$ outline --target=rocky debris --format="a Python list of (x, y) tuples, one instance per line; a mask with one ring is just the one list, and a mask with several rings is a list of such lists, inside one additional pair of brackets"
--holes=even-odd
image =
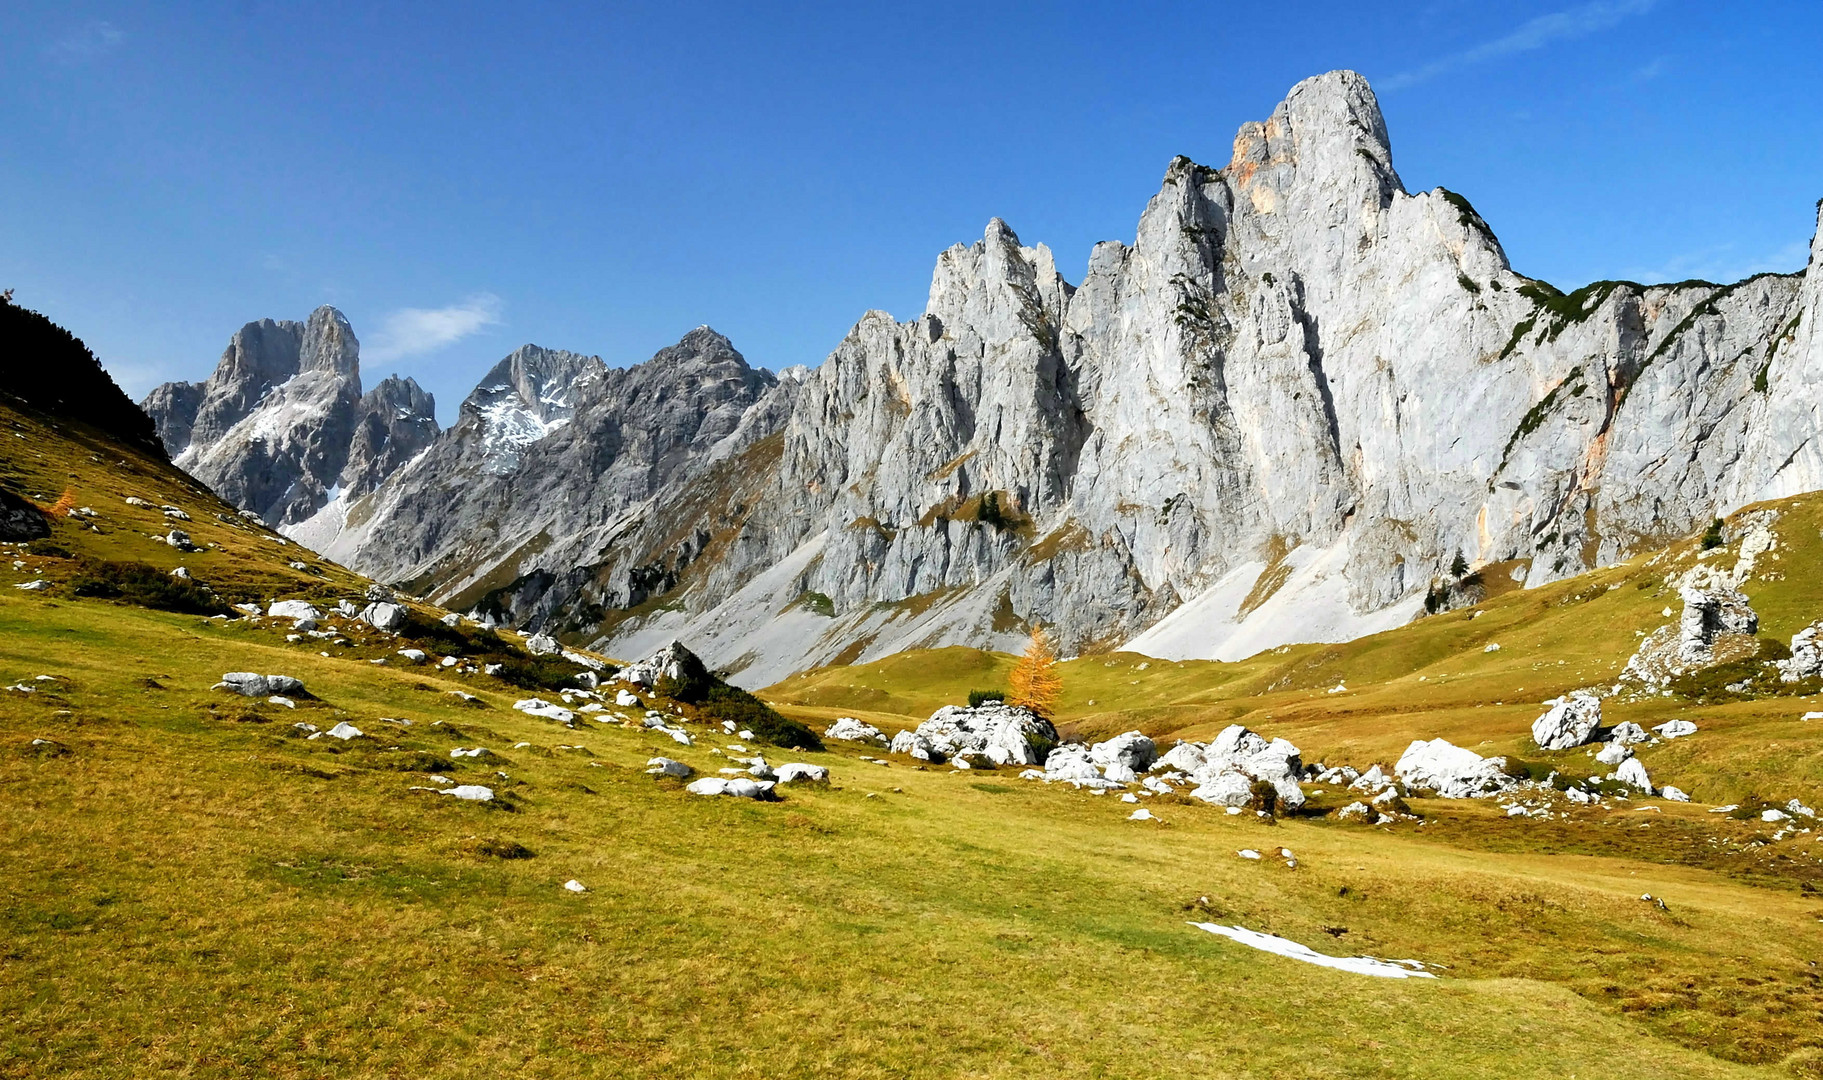
[(214, 685), (211, 689), (225, 689), (249, 697), (268, 697), (274, 695), (302, 695), (305, 691), (304, 683), (294, 677), (279, 675), (262, 675), (244, 672), (231, 672), (224, 675), (221, 681)]
[(1503, 757), (1485, 758), (1440, 738), (1428, 741), (1413, 741), (1399, 760), (1394, 770), (1400, 781), (1413, 790), (1433, 790), (1443, 798), (1468, 798), (1496, 794), (1513, 786), (1515, 781), (1505, 773), (1506, 761)]
[(1222, 791), (1232, 790), (1233, 781), (1213, 782), (1224, 773), (1237, 773), (1246, 778), (1273, 784), (1279, 806), (1285, 809), (1297, 809), (1306, 801), (1300, 785), (1303, 768), (1299, 749), (1284, 738), (1276, 738), (1270, 741), (1241, 725), (1230, 725), (1204, 748), (1204, 766), (1191, 776), (1200, 789), (1213, 786)]
[(774, 799), (773, 782), (741, 778), (704, 777), (687, 785), (686, 790), (692, 794), (706, 796), (727, 796), (759, 800)]
[(539, 698), (534, 697), (516, 701), (512, 708), (530, 715), (554, 720), (567, 726), (573, 726), (577, 715), (570, 710)]
[(1252, 799), (1252, 778), (1239, 772), (1224, 770), (1200, 776), (1200, 784), (1189, 793), (1191, 797), (1217, 805), (1237, 807), (1245, 807)]
[(308, 620), (314, 622), (323, 618), (322, 612), (307, 602), (299, 600), (285, 600), (271, 603), (266, 611), (269, 617), (291, 619), (295, 621)]
[(886, 747), (890, 742), (883, 732), (876, 727), (851, 717), (841, 717), (823, 731), (824, 737), (833, 740), (860, 742)]
[(526, 639), (525, 644), (527, 651), (534, 655), (561, 655), (564, 651), (562, 645), (552, 636), (545, 634), (534, 634)]
[(827, 767), (803, 763), (788, 763), (777, 767), (775, 771), (777, 783), (784, 784), (811, 782), (827, 782), (830, 774)]
[(295, 701), (287, 697), (275, 695), (266, 699), (269, 704), (292, 709), (297, 707)]
[(339, 722), (329, 730), (310, 735), (311, 739), (321, 736), (333, 738), (343, 741), (364, 737), (364, 732), (354, 725), (346, 721)]
[(672, 641), (643, 660), (623, 668), (618, 674), (619, 679), (648, 688), (656, 688), (661, 679), (668, 679), (676, 683), (689, 684), (711, 678), (707, 668), (699, 657), (678, 641)]
[(1532, 726), (1533, 738), (1540, 748), (1546, 750), (1561, 750), (1583, 745), (1590, 742), (1601, 722), (1601, 703), (1598, 697), (1583, 691), (1548, 701), (1549, 710), (1535, 720)]
[(616, 691), (615, 703), (618, 707), (627, 708), (637, 708), (641, 706), (641, 702), (638, 696), (630, 691), (623, 689)]
[(358, 618), (376, 629), (387, 632), (395, 632), (405, 627), (408, 616), (408, 609), (396, 603), (382, 601), (370, 603), (359, 611)]
[(1686, 720), (1675, 719), (1655, 726), (1652, 730), (1665, 739), (1669, 740), (1694, 734), (1698, 729), (1694, 723)]
[(1142, 821), (1153, 820), (1158, 820), (1149, 809), (1143, 807), (1133, 811), (1128, 817), (1128, 820)]
[(948, 706), (938, 710), (911, 732), (902, 732), (893, 741), (893, 750), (927, 761), (945, 761), (968, 752), (982, 754), (990, 763), (1002, 765), (1039, 765), (1058, 743), (1058, 734), (1050, 722), (1027, 709), (995, 703), (987, 703), (977, 707)]
[(1650, 740), (1649, 734), (1637, 724), (1631, 721), (1625, 721), (1613, 728), (1608, 737), (1609, 744), (1619, 744), (1625, 746), (1636, 745)]
[(1680, 593), (1684, 606), (1679, 626), (1678, 656), (1684, 663), (1694, 665), (1708, 664), (1712, 659), (1715, 640), (1721, 634), (1752, 634), (1757, 631), (1758, 618), (1745, 595), (1736, 589), (1687, 586)]
[(1690, 796), (1678, 787), (1667, 785), (1659, 789), (1658, 794), (1665, 799), (1678, 802), (1690, 802)]
[(453, 759), (480, 759), (494, 756), (490, 751), (483, 747), (463, 748), (458, 747), (451, 750), (449, 756)]
[(1632, 750), (1625, 744), (1617, 742), (1610, 742), (1603, 747), (1601, 751), (1596, 754), (1596, 761), (1601, 764), (1609, 766), (1617, 766), (1633, 756)]
[(1193, 775), (1202, 769), (1206, 761), (1203, 744), (1179, 740), (1176, 744), (1153, 764), (1153, 768), (1171, 770), (1189, 775)]
[(453, 787), (438, 789), (420, 789), (435, 791), (439, 794), (450, 796), (460, 800), (482, 802), (492, 801), (496, 795), (490, 787), (478, 785), (458, 785)]
[(1117, 782), (1104, 779), (1099, 768), (1092, 761), (1088, 747), (1080, 744), (1066, 744), (1057, 747), (1048, 754), (1044, 762), (1043, 779), (1047, 782), (1067, 782), (1079, 787), (1101, 788), (1123, 786)]
[(1106, 777), (1125, 783), (1134, 781), (1138, 774), (1149, 770), (1158, 759), (1157, 749), (1152, 739), (1137, 731), (1130, 731), (1090, 746), (1090, 760), (1102, 769)]
[(648, 760), (646, 770), (649, 774), (667, 776), (681, 779), (692, 775), (695, 770), (690, 766), (682, 762), (665, 757), (655, 757)]
[(1782, 682), (1793, 683), (1815, 676), (1823, 675), (1823, 621), (1818, 621), (1804, 628), (1792, 637), (1790, 643), (1791, 657), (1776, 663)]
[(50, 581), (43, 579), (35, 579), (35, 580), (17, 584), (14, 587), (21, 590), (28, 591), (47, 591), (52, 587)]
[(193, 542), (189, 534), (179, 529), (172, 528), (161, 541), (175, 549), (186, 552), (195, 552), (200, 550)]
[(1647, 794), (1653, 793), (1655, 789), (1642, 762), (1636, 758), (1630, 758), (1621, 763), (1614, 773), (1610, 774), (1609, 778), (1629, 785)]
[(1377, 820), (1379, 816), (1377, 812), (1365, 802), (1355, 801), (1343, 807), (1335, 813), (1339, 820), (1373, 822)]
[(414, 648), (405, 648), (397, 651), (396, 655), (400, 656), (408, 662), (415, 665), (424, 663), (429, 659), (428, 654), (422, 650)]
[(562, 888), (571, 893), (584, 893), (588, 889), (578, 880), (572, 879), (567, 881), (563, 884)]

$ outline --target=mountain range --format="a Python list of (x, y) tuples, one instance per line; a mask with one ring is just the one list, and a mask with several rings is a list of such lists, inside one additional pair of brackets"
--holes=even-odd
[(527, 344), (494, 367), (440, 432), (430, 397), (411, 380), (390, 379), (362, 394), (355, 334), (337, 311), (321, 307), (305, 323), (257, 321), (239, 331), (209, 381), (160, 386), (143, 403), (173, 461), (229, 499), (346, 566), (452, 606), (629, 657), (680, 638), (744, 686), (764, 685), (800, 669), (949, 644), (1011, 648), (1036, 624), (1051, 626), (1068, 653), (1128, 649), (1166, 658), (1236, 659), (1291, 641), (1343, 641), (1474, 599), (1495, 574), (1533, 587), (1621, 559), (1751, 502), (1823, 488), (1823, 242), (1814, 238), (1807, 270), (1728, 284), (1597, 282), (1568, 294), (1513, 270), (1489, 225), (1460, 194), (1404, 189), (1376, 97), (1360, 75), (1337, 71), (1300, 82), (1266, 120), (1242, 125), (1224, 167), (1172, 160), (1130, 243), (1097, 244), (1081, 283), (1065, 282), (1044, 245), (1026, 246), (1002, 220), (938, 257), (924, 315), (906, 323), (868, 311), (818, 368), (753, 369), (727, 339), (703, 326), (636, 367)]

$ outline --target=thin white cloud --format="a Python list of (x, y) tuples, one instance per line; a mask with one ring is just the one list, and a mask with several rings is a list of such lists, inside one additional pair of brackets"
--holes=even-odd
[(1764, 272), (1791, 273), (1804, 269), (1809, 258), (1809, 243), (1794, 241), (1774, 251), (1756, 255), (1740, 253), (1734, 244), (1722, 244), (1674, 256), (1655, 266), (1633, 268), (1626, 273), (1629, 278), (1647, 284), (1665, 283), (1689, 280), (1703, 280), (1725, 285)]
[(46, 53), (53, 58), (64, 63), (76, 63), (93, 60), (112, 52), (125, 41), (125, 33), (108, 21), (91, 21), (46, 46)]
[(1567, 10), (1536, 17), (1507, 35), (1393, 76), (1379, 84), (1380, 90), (1396, 90), (1423, 82), (1450, 71), (1505, 56), (1539, 49), (1555, 42), (1581, 38), (1611, 27), (1632, 16), (1644, 14), (1651, 10), (1657, 0), (1597, 0)]
[(435, 309), (405, 308), (392, 312), (385, 317), (367, 352), (368, 358), (383, 361), (434, 352), (500, 323), (501, 301), (496, 295), (482, 293), (470, 297), (459, 304)]

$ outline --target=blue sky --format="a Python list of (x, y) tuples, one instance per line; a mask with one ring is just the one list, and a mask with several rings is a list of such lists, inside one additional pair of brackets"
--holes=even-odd
[(1131, 240), (1138, 215), (1175, 153), (1220, 166), (1242, 121), (1263, 118), (1299, 78), (1343, 66), (1364, 72), (1379, 90), (1401, 176), (1412, 191), (1443, 184), (1468, 196), (1496, 230), (1518, 270), (1569, 288), (1597, 278), (1721, 279), (1802, 267), (1823, 186), (1823, 5), (1812, 1), (1743, 5), (1652, 0), (1273, 4), (688, 4), (106, 4), (13, 2), (0, 50), (0, 284), (85, 338), (135, 397), (163, 379), (206, 377), (234, 329), (254, 317), (301, 318), (321, 302), (341, 307), (361, 337), (368, 385), (392, 371), (415, 376), (436, 394), (444, 421), (490, 364), (524, 341), (638, 363), (700, 323), (717, 327), (757, 365), (817, 364), (869, 307), (909, 318), (921, 312), (935, 254), (1003, 216), (1027, 243), (1047, 242), (1073, 282), (1098, 239)]

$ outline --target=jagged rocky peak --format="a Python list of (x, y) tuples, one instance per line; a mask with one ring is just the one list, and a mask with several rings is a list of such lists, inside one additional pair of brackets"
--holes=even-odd
[(390, 378), (363, 396), (359, 366), (359, 342), (346, 317), (332, 306), (321, 306), (304, 321), (261, 319), (237, 330), (211, 376), (201, 383), (167, 383), (153, 390), (142, 404), (177, 464), (234, 503), (284, 528), (300, 527), (346, 493), (363, 494), (430, 443), (437, 432), (433, 398), (411, 379)]
[(504, 460), (569, 420), (574, 411), (579, 383), (598, 378), (605, 369), (600, 358), (526, 344), (492, 367), (463, 403), (462, 414), (481, 426), (491, 455)]

